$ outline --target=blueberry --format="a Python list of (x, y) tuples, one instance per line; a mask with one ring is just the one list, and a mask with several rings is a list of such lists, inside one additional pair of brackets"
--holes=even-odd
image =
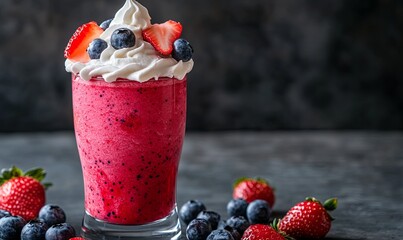
[(249, 221), (245, 218), (242, 216), (234, 216), (226, 220), (227, 225), (235, 229), (242, 235), (245, 231), (250, 225)]
[(3, 240), (11, 240), (20, 239), (21, 231), (26, 223), (26, 221), (22, 218), (18, 216), (6, 216), (0, 219), (0, 239)]
[(226, 230), (231, 233), (232, 237), (233, 235), (234, 240), (241, 240), (242, 235), (239, 232), (239, 231), (232, 227), (227, 224), (226, 221), (220, 221), (219, 225), (217, 229), (222, 229)]
[(96, 39), (94, 39), (89, 45), (87, 49), (87, 51), (91, 59), (99, 59), (101, 55), (101, 54), (108, 46), (107, 42), (102, 39), (98, 38)]
[(68, 240), (76, 236), (76, 233), (74, 229), (70, 224), (66, 223), (62, 223), (51, 226), (46, 232), (45, 237), (46, 240)]
[(231, 232), (230, 233), (234, 239), (235, 240), (241, 240), (242, 236), (241, 233), (240, 233), (235, 229), (229, 226), (226, 226), (222, 229), (229, 231), (227, 232)]
[(48, 228), (48, 226), (45, 222), (36, 220), (31, 220), (22, 228), (21, 235), (21, 240), (41, 240), (45, 239), (45, 235)]
[(113, 19), (109, 19), (104, 21), (100, 24), (100, 26), (103, 30), (107, 30), (105, 29), (109, 28), (110, 24), (111, 23)]
[(230, 217), (235, 216), (241, 216), (246, 217), (246, 211), (248, 204), (244, 199), (233, 199), (227, 203), (227, 212)]
[(259, 223), (266, 224), (270, 221), (269, 220), (271, 214), (271, 210), (269, 206), (267, 201), (257, 199), (259, 200), (252, 201), (247, 208), (247, 217), (251, 225), (252, 224), (257, 224)]
[(54, 205), (49, 204), (42, 207), (39, 212), (39, 218), (43, 220), (48, 226), (51, 226), (57, 224), (66, 222), (66, 215), (62, 208), (58, 207), (60, 206)]
[(206, 220), (210, 223), (213, 230), (217, 229), (219, 223), (221, 218), (221, 216), (217, 213), (213, 211), (209, 211), (203, 210), (198, 214), (197, 218), (201, 219), (205, 219)]
[(119, 28), (113, 32), (110, 40), (111, 42), (112, 47), (116, 49), (129, 48), (134, 46), (136, 41), (134, 33), (129, 29), (125, 28)]
[(189, 224), (193, 219), (195, 219), (200, 212), (207, 209), (206, 208), (205, 206), (201, 201), (197, 200), (190, 200), (183, 205), (179, 211), (179, 216), (181, 219), (185, 224)]
[(193, 219), (189, 224), (186, 229), (186, 236), (188, 240), (205, 240), (210, 233), (211, 233), (212, 229), (210, 224), (207, 220), (203, 219)]
[(10, 214), (9, 212), (4, 210), (0, 210), (0, 219), (7, 216), (11, 216), (11, 212)]
[(186, 62), (192, 59), (193, 51), (193, 49), (189, 42), (184, 39), (177, 39), (174, 43), (174, 47), (173, 49), (172, 56), (175, 60), (180, 61)]
[(233, 235), (232, 237), (231, 233), (224, 229), (219, 229), (212, 231), (210, 235), (208, 236), (206, 240), (234, 240)]

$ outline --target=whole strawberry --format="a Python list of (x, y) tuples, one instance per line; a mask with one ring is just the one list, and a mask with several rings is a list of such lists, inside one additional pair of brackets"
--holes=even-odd
[(275, 202), (274, 190), (266, 180), (261, 178), (240, 178), (235, 182), (233, 192), (233, 199), (241, 198), (249, 203), (253, 201), (258, 199), (267, 201), (272, 209)]
[(329, 199), (322, 205), (319, 201), (312, 197), (310, 197), (304, 201), (299, 203), (290, 209), (282, 220), (280, 221), (278, 226), (279, 230), (284, 232), (288, 235), (294, 238), (299, 239), (320, 239), (324, 238), (329, 231), (331, 227), (331, 222), (333, 219), (327, 211), (331, 211), (337, 208), (337, 199), (333, 198)]
[(241, 239), (242, 240), (281, 240), (290, 239), (277, 231), (277, 230), (270, 226), (265, 224), (254, 224), (249, 227), (244, 233)]
[(51, 185), (50, 183), (41, 184), (41, 181), (46, 177), (46, 172), (42, 169), (38, 168), (30, 170), (25, 173), (20, 169), (14, 166), (9, 169), (4, 169), (1, 171), (0, 182), (0, 209), (5, 210), (16, 216), (20, 216), (28, 221), (36, 218), (41, 208), (45, 203), (45, 189)]

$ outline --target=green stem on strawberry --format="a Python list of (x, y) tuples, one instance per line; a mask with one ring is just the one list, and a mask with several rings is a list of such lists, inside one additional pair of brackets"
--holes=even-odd
[(275, 218), (272, 222), (271, 224), (270, 222), (270, 226), (287, 240), (296, 240), (296, 239), (288, 235), (283, 231), (279, 230), (279, 226), (281, 219), (279, 219)]
[[(328, 211), (332, 211), (336, 209), (338, 204), (338, 200), (337, 198), (333, 198), (327, 199), (323, 205), (320, 201), (313, 197), (308, 197), (307, 196), (306, 201), (310, 201), (319, 203)], [(333, 217), (332, 217), (327, 211), (327, 213), (332, 221), (336, 219)]]
[(314, 202), (321, 203), (327, 211), (332, 211), (336, 209), (337, 208), (338, 200), (337, 198), (333, 198), (327, 199), (323, 205), (320, 201), (313, 197), (308, 197), (307, 196), (306, 201), (310, 201)]
[(276, 190), (274, 186), (272, 186), (268, 180), (264, 178), (260, 177), (256, 177), (255, 180), (257, 180), (257, 181), (267, 185), (270, 185), (273, 191), (275, 192), (275, 190)]
[(323, 205), (326, 210), (328, 211), (332, 211), (336, 209), (338, 204), (338, 199), (336, 198), (330, 198), (325, 201)]
[[(35, 179), (40, 182), (46, 177), (46, 172), (44, 169), (40, 168), (34, 168), (29, 170), (24, 173), (21, 169), (16, 167), (17, 166), (12, 166), (11, 168), (7, 169), (3, 169), (1, 170), (0, 181), (0, 186), (7, 181), (13, 178), (24, 176), (31, 177)], [(43, 187), (44, 185), (45, 190), (52, 186), (52, 183), (42, 183)]]
[(305, 200), (308, 201), (316, 202), (320, 203), (321, 202), (314, 197), (306, 197)]
[(233, 185), (233, 189), (234, 188), (240, 183), (250, 178), (245, 177), (241, 177), (237, 179), (236, 179)]
[(278, 231), (280, 229), (278, 229), (281, 219), (274, 218), (272, 222), (271, 221), (270, 226), (274, 229)]
[(0, 185), (1, 185), (8, 180), (14, 177), (18, 177), (23, 175), (23, 174), (22, 170), (14, 166), (9, 169), (3, 169), (1, 170), (0, 181)]
[(234, 189), (239, 183), (246, 181), (247, 180), (256, 180), (258, 182), (265, 183), (263, 184), (269, 185), (269, 182), (265, 179), (261, 177), (255, 177), (257, 178), (249, 177), (241, 177), (237, 179), (236, 179), (233, 185)]

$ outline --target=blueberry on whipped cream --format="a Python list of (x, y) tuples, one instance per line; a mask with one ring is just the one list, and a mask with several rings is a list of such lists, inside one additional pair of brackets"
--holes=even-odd
[(109, 26), (113, 19), (109, 19), (104, 21), (100, 24), (100, 26), (103, 30), (107, 30), (105, 29), (109, 28)]
[(106, 41), (102, 39), (96, 38), (90, 43), (87, 49), (88, 54), (91, 59), (99, 59), (101, 54), (108, 46), (107, 42)]
[(117, 50), (120, 49), (133, 47), (135, 44), (135, 36), (133, 32), (129, 29), (125, 28), (119, 28), (112, 33), (111, 40), (110, 39), (112, 47)]

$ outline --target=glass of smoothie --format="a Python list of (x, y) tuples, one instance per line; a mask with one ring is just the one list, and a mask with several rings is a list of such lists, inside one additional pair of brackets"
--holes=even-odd
[[(185, 130), (186, 108), (186, 79), (162, 78), (141, 83), (127, 80), (119, 80), (113, 83), (107, 83), (103, 79), (93, 78), (87, 82), (77, 75), (73, 75), (72, 83), (73, 95), (74, 124), (77, 144), (81, 161), (84, 178), (85, 202), (85, 208), (86, 212), (83, 224), (84, 236), (93, 236), (110, 234), (120, 236), (120, 234), (143, 235), (160, 235), (159, 231), (166, 231), (162, 234), (172, 238), (177, 235), (180, 227), (176, 213), (175, 187), (178, 167)], [(156, 232), (147, 232), (154, 227)]]
[(181, 234), (176, 205), (176, 182), (186, 123), (186, 97), (187, 75), (194, 65), (191, 57), (193, 50), (188, 42), (181, 37), (182, 25), (171, 20), (161, 24), (151, 24), (147, 9), (134, 0), (126, 0), (124, 6), (118, 11), (113, 19), (104, 22), (99, 26), (94, 22), (86, 23), (76, 31), (65, 50), (66, 70), (72, 73), (73, 110), (75, 135), (83, 173), (85, 200), (85, 212), (82, 227), (82, 236), (86, 239), (179, 239)]

